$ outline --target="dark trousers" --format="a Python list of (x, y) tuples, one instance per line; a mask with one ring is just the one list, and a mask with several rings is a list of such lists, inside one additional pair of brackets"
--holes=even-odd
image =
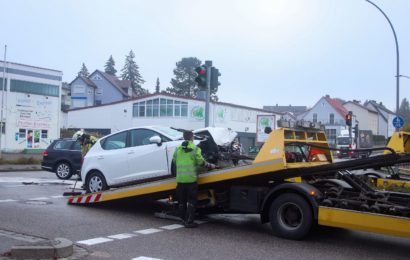
[(197, 203), (198, 184), (196, 182), (194, 183), (177, 183), (177, 186), (176, 190), (178, 202), (179, 212), (180, 216), (182, 220), (188, 223), (192, 223), (194, 220), (196, 203)]

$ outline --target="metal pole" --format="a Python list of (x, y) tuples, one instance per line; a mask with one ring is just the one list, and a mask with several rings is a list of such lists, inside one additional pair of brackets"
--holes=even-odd
[[(394, 36), (396, 47), (396, 92), (396, 116), (399, 116), (399, 89), (400, 79), (399, 66), (399, 47), (397, 38), (396, 33), (392, 24), (390, 20), (386, 14), (385, 14), (381, 8), (380, 8), (375, 4), (369, 0), (365, 0), (377, 8), (383, 15), (387, 20), (392, 30)], [(396, 128), (396, 132), (398, 132), (400, 128)]]
[(1, 103), (0, 122), (0, 158), (2, 158), (2, 144), (1, 139), (2, 141), (3, 123), (3, 119), (4, 101), (4, 92), (6, 87), (5, 84), (6, 73), (5, 75), (6, 67), (6, 61), (7, 45), (5, 45), (4, 57), (3, 64), (3, 77), (2, 92)]
[(209, 125), (209, 119), (210, 101), (210, 89), (211, 73), (212, 61), (205, 61), (206, 71), (206, 97), (205, 116), (205, 127), (208, 127)]

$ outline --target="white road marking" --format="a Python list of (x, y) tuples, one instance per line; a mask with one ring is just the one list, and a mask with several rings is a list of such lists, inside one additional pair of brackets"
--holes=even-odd
[(97, 238), (96, 238), (85, 240), (75, 242), (78, 243), (88, 245), (92, 245), (108, 242), (113, 241), (113, 239), (112, 239), (101, 237)]
[(0, 204), (2, 202), (14, 202), (17, 200), (10, 199), (6, 199), (4, 200), (0, 200)]
[(148, 257), (142, 256), (134, 258), (131, 260), (163, 260), (161, 259)]
[(154, 228), (150, 228), (148, 229), (136, 231), (134, 231), (134, 233), (145, 234), (143, 235), (150, 234), (151, 234), (163, 231), (163, 230), (158, 229)]
[(160, 227), (162, 229), (169, 230), (173, 230), (184, 227), (183, 225), (177, 224), (171, 224), (173, 225), (169, 225)]
[(48, 200), (51, 198), (47, 197), (39, 197), (30, 199), (28, 200)]
[(119, 240), (128, 238), (137, 236), (136, 234), (122, 233), (124, 234), (119, 234), (115, 235), (107, 236), (108, 238), (117, 239)]
[(64, 196), (60, 195), (54, 195), (56, 196), (51, 196), (51, 198), (56, 198), (56, 199), (60, 198), (64, 198)]

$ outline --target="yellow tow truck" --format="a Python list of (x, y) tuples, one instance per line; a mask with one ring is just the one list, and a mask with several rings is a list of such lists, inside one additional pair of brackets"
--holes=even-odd
[[(262, 223), (269, 222), (275, 235), (289, 239), (302, 239), (308, 234), (314, 224), (400, 236), (410, 238), (410, 194), (378, 190), (352, 171), (372, 168), (389, 167), (399, 163), (410, 162), (410, 143), (397, 140), (404, 137), (408, 139), (409, 133), (393, 135), (385, 154), (345, 161), (335, 162), (324, 131), (302, 125), (292, 128), (282, 128), (273, 130), (255, 158), (250, 164), (210, 171), (199, 175), (199, 207), (212, 208), (212, 212), (229, 213), (260, 213)], [(170, 177), (166, 179), (108, 190), (102, 192), (73, 196), (68, 199), (68, 204), (83, 204), (100, 203), (123, 199), (162, 199), (174, 196), (176, 187), (175, 177)]]

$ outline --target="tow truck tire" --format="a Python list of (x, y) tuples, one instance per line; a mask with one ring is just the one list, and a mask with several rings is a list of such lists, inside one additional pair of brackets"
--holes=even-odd
[(270, 208), (269, 215), (270, 223), (274, 234), (280, 237), (288, 239), (297, 240), (303, 239), (310, 231), (312, 227), (313, 223), (313, 216), (311, 207), (309, 203), (301, 196), (297, 194), (293, 193), (284, 193), (274, 200)]
[(72, 169), (69, 163), (62, 161), (64, 162), (60, 162), (56, 165), (55, 170), (56, 175), (59, 179), (66, 180), (71, 178), (73, 174), (72, 171)]
[(86, 180), (85, 186), (87, 193), (93, 193), (103, 191), (108, 189), (108, 187), (105, 178), (102, 173), (101, 173), (97, 171), (94, 171), (90, 173)]

